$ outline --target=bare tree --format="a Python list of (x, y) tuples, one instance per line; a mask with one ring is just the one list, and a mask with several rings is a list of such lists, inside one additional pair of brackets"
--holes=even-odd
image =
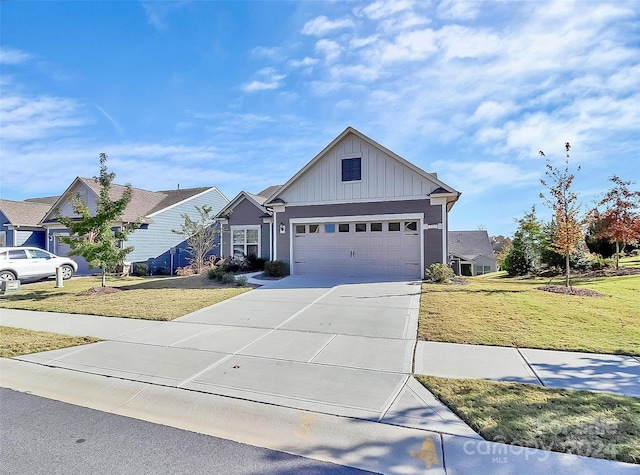
[(171, 230), (177, 234), (186, 236), (187, 248), (192, 257), (190, 260), (191, 264), (195, 266), (197, 273), (202, 273), (207, 255), (214, 247), (216, 239), (221, 230), (216, 226), (215, 219), (212, 213), (212, 208), (206, 204), (201, 207), (195, 206), (200, 219), (195, 220), (185, 213), (181, 215), (184, 221), (180, 230)]

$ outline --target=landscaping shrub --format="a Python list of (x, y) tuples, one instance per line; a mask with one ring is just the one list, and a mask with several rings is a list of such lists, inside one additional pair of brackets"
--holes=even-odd
[(249, 271), (259, 271), (263, 270), (266, 262), (266, 260), (258, 257), (253, 254), (251, 254), (246, 257), (245, 261)]
[(214, 267), (208, 270), (207, 275), (210, 280), (222, 281), (222, 276), (226, 273), (224, 266), (220, 266)]
[(228, 272), (224, 273), (223, 273), (219, 281), (223, 284), (235, 284), (236, 280), (235, 274)]
[(235, 278), (235, 285), (239, 287), (243, 287), (247, 285), (248, 283), (248, 278), (245, 276), (239, 276)]
[(634, 257), (640, 257), (640, 249), (633, 249), (631, 252), (631, 256)]
[(176, 270), (176, 275), (181, 276), (189, 276), (194, 274), (195, 272), (192, 266), (185, 266), (183, 267), (178, 267)]
[(264, 275), (270, 277), (283, 277), (289, 275), (289, 270), (288, 266), (285, 262), (278, 260), (273, 261), (265, 262), (264, 269)]
[(437, 263), (429, 266), (425, 271), (425, 279), (430, 280), (437, 283), (444, 283), (449, 281), (455, 277), (455, 273), (453, 271), (448, 265), (441, 263)]
[(140, 277), (145, 276), (148, 274), (148, 267), (147, 263), (139, 262), (141, 263), (134, 263), (133, 266), (133, 275)]
[(611, 268), (615, 267), (615, 261), (610, 258), (605, 258), (600, 255), (596, 254), (597, 255), (592, 255), (590, 263), (590, 268), (595, 271), (600, 270)]

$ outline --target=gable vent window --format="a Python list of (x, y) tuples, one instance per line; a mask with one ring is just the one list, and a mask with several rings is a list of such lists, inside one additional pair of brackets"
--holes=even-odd
[(342, 159), (342, 182), (351, 181), (357, 181), (361, 180), (361, 158), (351, 158), (347, 159)]

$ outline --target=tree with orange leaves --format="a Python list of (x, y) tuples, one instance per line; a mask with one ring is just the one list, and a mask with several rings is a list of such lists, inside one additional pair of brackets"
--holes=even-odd
[(599, 230), (594, 237), (607, 239), (616, 244), (616, 269), (619, 269), (619, 255), (626, 245), (634, 245), (640, 242), (640, 214), (636, 210), (640, 209), (640, 191), (632, 191), (628, 188), (634, 182), (624, 181), (615, 175), (609, 179), (614, 185), (598, 203), (598, 206), (606, 206), (604, 213), (599, 213), (597, 209), (593, 211), (594, 218), (600, 223)]
[[(566, 156), (564, 169), (559, 169), (553, 166), (548, 159), (546, 164), (548, 181), (542, 178), (541, 182), (549, 191), (549, 197), (541, 192), (540, 196), (553, 211), (556, 226), (554, 236), (550, 246), (557, 252), (565, 257), (565, 286), (570, 287), (570, 255), (579, 248), (584, 239), (581, 227), (580, 209), (581, 205), (578, 201), (578, 195), (570, 189), (576, 176), (569, 171), (570, 143), (565, 143)], [(539, 154), (546, 157), (541, 150)]]

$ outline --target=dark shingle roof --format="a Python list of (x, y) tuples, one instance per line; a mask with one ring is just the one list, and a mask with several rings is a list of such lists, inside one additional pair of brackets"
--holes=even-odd
[(175, 204), (211, 189), (213, 187), (198, 187), (196, 188), (190, 188), (175, 190), (170, 190), (155, 192), (164, 194), (166, 197), (147, 213), (152, 214), (156, 212), (169, 207)]
[(265, 198), (269, 197), (278, 191), (282, 186), (283, 185), (272, 185), (274, 186), (270, 186), (267, 188), (258, 193), (256, 194)]
[(44, 203), (21, 201), (12, 201), (2, 199), (0, 202), (0, 209), (5, 215), (12, 225), (36, 226), (50, 209), (52, 205)]
[(493, 257), (493, 250), (486, 230), (475, 230), (473, 231), (448, 231), (448, 237), (449, 253), (461, 256), (474, 256), (482, 255), (488, 257)]

